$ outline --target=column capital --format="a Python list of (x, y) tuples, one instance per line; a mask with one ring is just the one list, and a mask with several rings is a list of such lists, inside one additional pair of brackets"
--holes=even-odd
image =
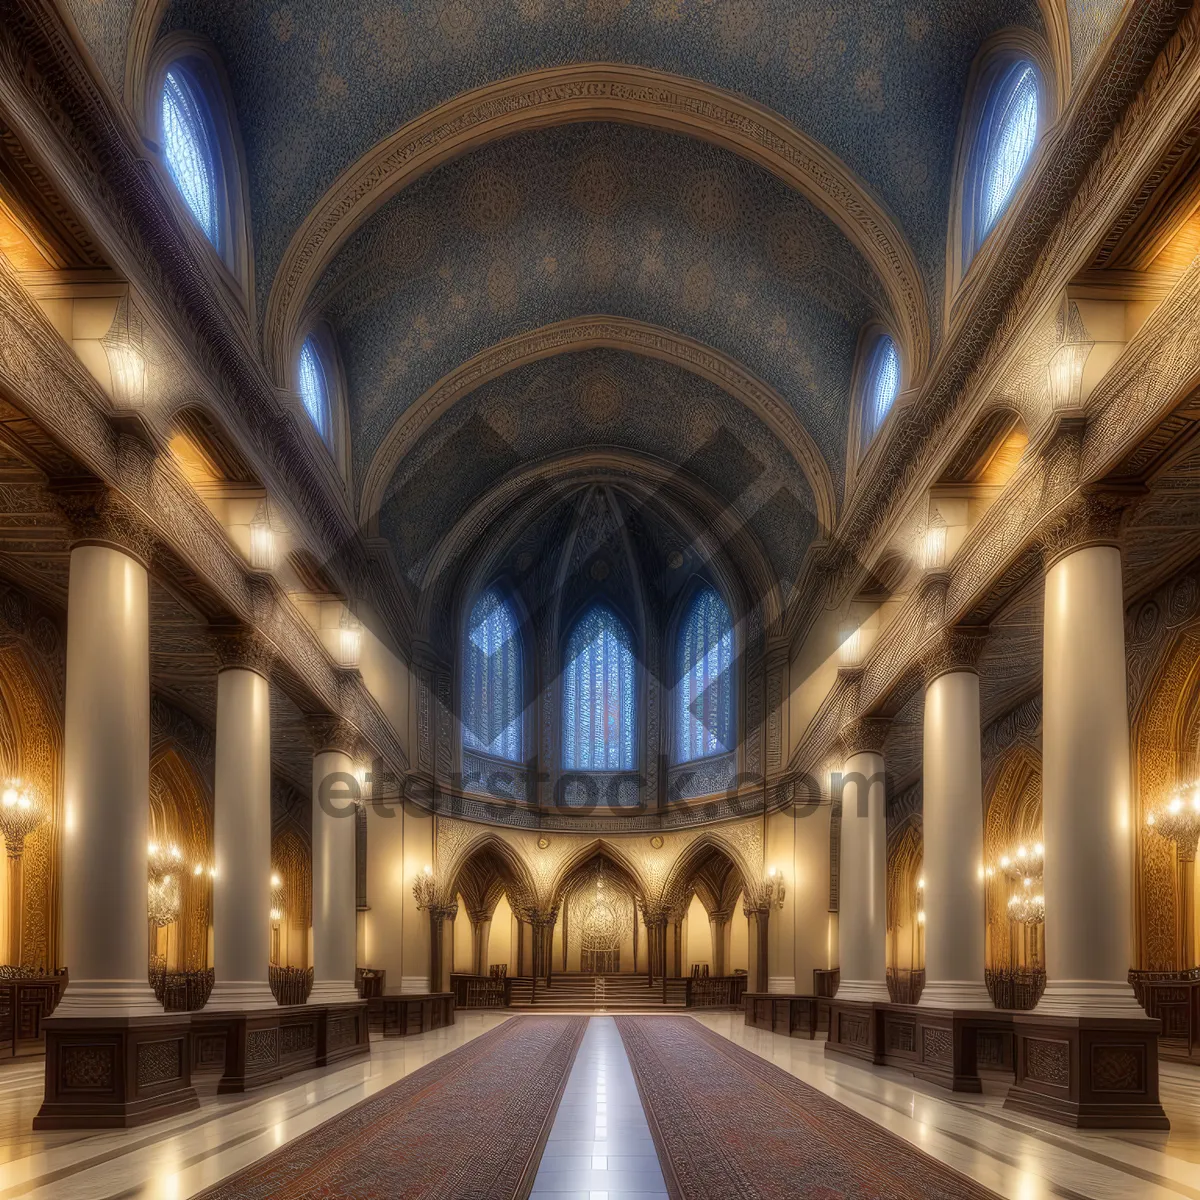
[(250, 626), (232, 622), (228, 624), (213, 624), (209, 626), (209, 641), (219, 661), (219, 670), (240, 669), (254, 671), (270, 681), (271, 668), (276, 655), (274, 646)]
[(1077, 491), (1064, 505), (1052, 512), (1037, 530), (1035, 536), (1042, 553), (1044, 569), (1048, 571), (1060, 559), (1079, 550), (1093, 546), (1119, 546), (1125, 520), (1144, 492), (1141, 488), (1090, 488)]
[(891, 726), (891, 719), (879, 717), (860, 717), (853, 720), (844, 727), (838, 737), (844, 759), (859, 753), (869, 753), (882, 755), (885, 741)]
[(314, 714), (306, 716), (306, 725), (311, 739), (314, 756), (327, 751), (339, 752), (352, 756), (356, 753), (360, 739), (358, 731), (353, 724), (341, 717), (333, 714)]
[(647, 928), (665, 927), (670, 917), (670, 904), (660, 901), (644, 902), (641, 906), (643, 921)]
[(920, 655), (926, 688), (941, 676), (959, 672), (978, 673), (978, 662), (988, 630), (984, 627), (948, 627), (939, 631), (926, 645)]
[(138, 512), (123, 496), (100, 481), (88, 480), (57, 485), (51, 491), (52, 498), (67, 520), (71, 548), (82, 545), (102, 545), (116, 549), (135, 559), (148, 569), (153, 555), (155, 537)]

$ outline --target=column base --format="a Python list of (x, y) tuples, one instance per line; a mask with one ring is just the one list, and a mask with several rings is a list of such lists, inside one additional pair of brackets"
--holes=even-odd
[(215, 984), (206, 1006), (206, 1010), (233, 1011), (241, 1011), (261, 1009), (271, 1009), (280, 1007), (267, 981), (263, 980), (235, 981), (224, 981), (218, 980)]
[(1146, 1020), (1146, 1012), (1138, 1002), (1131, 986), (1127, 981), (1069, 980), (1049, 982), (1034, 1012), (1045, 1015), (1073, 1017), (1084, 1016), (1098, 1019), (1135, 1020)]
[(1157, 1042), (1160, 1028), (1158, 1020), (1043, 1013), (1044, 1000), (1033, 1013), (1012, 1015), (1016, 1040), (1016, 1081), (1005, 1099), (1005, 1107), (1078, 1128), (1170, 1129), (1170, 1123), (1159, 1101)]
[(308, 999), (309, 1004), (331, 1005), (354, 1004), (358, 1003), (360, 998), (352, 980), (315, 980)]
[(190, 1017), (161, 1013), (153, 1017), (52, 1016), (45, 1019), (46, 1056), (44, 1101), (33, 1122), (34, 1130), (127, 1128), (197, 1108), (199, 1101), (191, 1082), (188, 1037)]
[(980, 1069), (1012, 1073), (1012, 1015), (994, 1009), (990, 1004), (968, 1008), (934, 1007), (926, 1004), (923, 996), (918, 1005), (880, 1005), (880, 1051), (883, 1064), (906, 1070), (918, 1078), (954, 1092), (981, 1093)]
[(994, 1004), (983, 980), (927, 980), (918, 1002), (919, 1007), (961, 1010), (989, 1011), (994, 1009)]
[(70, 979), (55, 1011), (57, 1015), (85, 1018), (124, 1017), (155, 1017), (163, 1015), (163, 1008), (145, 979), (123, 980), (82, 980)]
[(839, 980), (836, 995), (837, 999), (848, 1002), (871, 1003), (886, 1003), (891, 1001), (885, 980), (850, 980)]

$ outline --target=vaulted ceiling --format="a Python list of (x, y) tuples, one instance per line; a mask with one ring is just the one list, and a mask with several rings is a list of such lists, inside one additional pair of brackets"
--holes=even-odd
[[(245, 159), (257, 331), (268, 366), (286, 388), (298, 337), (321, 320), (331, 329), (345, 380), (352, 505), (365, 532), (389, 539), (404, 574), (418, 592), (468, 545), (498, 553), (480, 530), (513, 514), (543, 476), (575, 491), (620, 478), (634, 495), (654, 494), (673, 528), (727, 522), (739, 531), (722, 546), (741, 572), (785, 601), (810, 543), (834, 526), (846, 485), (855, 365), (863, 331), (876, 322), (897, 336), (909, 385), (930, 363), (941, 339), (952, 175), (964, 96), (977, 52), (997, 32), (1049, 47), (1068, 33), (1074, 75), (1080, 74), (1122, 9), (1119, 0), (848, 0), (834, 7), (765, 0), (423, 0), (414, 3), (221, 0), (68, 0), (81, 36), (114, 92), (136, 107), (155, 48), (183, 35), (207, 40), (226, 74)], [(565, 493), (520, 511), (549, 537), (566, 527), (546, 518)]]

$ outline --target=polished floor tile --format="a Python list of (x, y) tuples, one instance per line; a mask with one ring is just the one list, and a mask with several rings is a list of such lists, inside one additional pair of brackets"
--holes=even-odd
[(621, 1038), (611, 1017), (592, 1017), (570, 1074), (537, 1174), (530, 1200), (666, 1200), (666, 1189), (654, 1145)]

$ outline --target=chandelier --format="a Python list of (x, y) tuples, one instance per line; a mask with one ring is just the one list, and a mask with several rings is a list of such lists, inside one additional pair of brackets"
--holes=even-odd
[(28, 785), (19, 779), (11, 778), (5, 781), (0, 797), (0, 827), (10, 856), (20, 855), (24, 847), (25, 839), (45, 821), (47, 815), (45, 807), (40, 798)]
[(1022, 889), (1009, 897), (1007, 909), (1010, 919), (1024, 925), (1037, 926), (1045, 921), (1045, 902), (1043, 893), (1034, 890), (1032, 878), (1027, 877), (1023, 881)]
[(271, 900), (270, 919), (273, 924), (277, 925), (281, 923), (285, 909), (285, 895), (282, 877), (276, 872), (272, 872), (270, 879), (271, 887)]
[(148, 847), (148, 914), (151, 924), (157, 927), (164, 927), (173, 923), (178, 919), (181, 907), (180, 875), (183, 869), (183, 856), (177, 845), (166, 846), (151, 842)]
[(1024, 884), (1028, 881), (1042, 878), (1044, 870), (1044, 846), (1037, 842), (1032, 848), (1021, 844), (1013, 852), (1000, 856), (998, 867), (1009, 879)]
[(1162, 836), (1175, 843), (1180, 858), (1189, 861), (1194, 860), (1200, 833), (1200, 784), (1192, 783), (1180, 789), (1162, 806), (1148, 815), (1146, 823)]

